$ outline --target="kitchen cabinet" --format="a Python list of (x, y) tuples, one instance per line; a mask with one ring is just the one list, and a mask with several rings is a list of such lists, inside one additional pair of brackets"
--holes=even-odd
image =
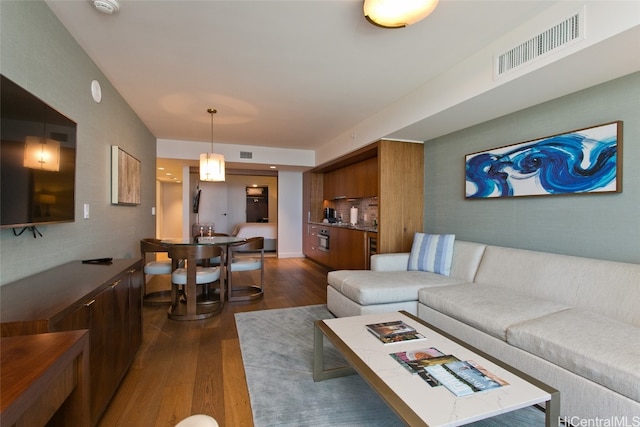
[(374, 157), (369, 159), (362, 161), (324, 173), (323, 186), (323, 196), (325, 200), (331, 200), (343, 198), (357, 198), (374, 197), (378, 195), (377, 158)]
[(90, 369), (89, 406), (91, 425), (96, 425), (134, 358), (142, 339), (142, 285), (141, 260), (119, 259), (108, 265), (83, 264), (77, 260), (0, 287), (2, 318), (2, 336), (10, 336), (85, 329), (89, 330), (89, 365)]
[(382, 140), (377, 143), (378, 151), (378, 179), (379, 183), (378, 206), (378, 221), (377, 252), (382, 253), (410, 252), (415, 232), (422, 232), (424, 225), (424, 157), (423, 144)]
[(366, 256), (367, 252), (366, 245), (366, 232), (362, 230), (358, 230), (340, 227), (330, 227), (330, 242), (331, 246), (329, 254), (329, 265), (336, 270), (349, 269), (355, 270), (367, 268)]
[[(307, 223), (308, 236), (305, 241), (304, 252), (305, 256), (332, 269), (367, 269), (369, 264), (368, 260), (370, 235), (375, 235), (375, 233), (360, 230), (345, 226), (322, 224)], [(318, 238), (317, 234), (320, 229), (327, 230), (329, 234), (329, 252), (322, 251), (318, 247)]]
[(343, 169), (339, 169), (324, 173), (323, 180), (323, 196), (324, 200), (332, 200), (340, 198), (347, 198), (346, 190), (346, 186), (344, 180), (344, 176), (345, 174)]
[[(305, 255), (313, 260), (326, 266), (330, 266), (329, 252), (322, 251), (319, 247), (318, 234), (320, 228), (327, 229), (328, 227), (312, 223), (306, 223), (306, 236), (303, 240), (305, 241), (304, 252)], [(332, 243), (330, 239), (330, 246)]]
[(369, 159), (356, 163), (346, 168), (348, 176), (347, 193), (349, 198), (359, 198), (374, 197), (378, 195), (378, 161), (377, 156)]
[(312, 171), (308, 171), (303, 174), (303, 212), (305, 216), (303, 219), (303, 236), (306, 232), (306, 226), (308, 222), (322, 222), (323, 198), (323, 186), (324, 174)]
[[(322, 165), (306, 173), (308, 186), (303, 186), (303, 195), (306, 216), (302, 223), (306, 225), (308, 221), (321, 222), (322, 207), (332, 207), (330, 201), (342, 192), (347, 192), (337, 183), (349, 181), (356, 182), (358, 186), (354, 194), (368, 195), (360, 197), (377, 196), (377, 232), (375, 236), (375, 252), (381, 253), (409, 252), (416, 232), (424, 231), (424, 153), (422, 144), (396, 141), (380, 140), (351, 154)], [(316, 260), (311, 254), (308, 239), (314, 240), (308, 233), (303, 233), (305, 255)], [(353, 173), (350, 179), (345, 178), (345, 169)], [(332, 249), (337, 246), (332, 243)]]

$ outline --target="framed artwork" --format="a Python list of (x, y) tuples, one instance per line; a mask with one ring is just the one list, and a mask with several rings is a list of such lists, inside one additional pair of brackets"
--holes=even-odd
[(117, 146), (111, 146), (111, 163), (112, 171), (111, 194), (111, 203), (121, 205), (139, 205), (141, 202), (140, 190), (141, 186), (141, 170), (140, 161), (129, 154)]
[(613, 122), (530, 141), (465, 155), (465, 198), (470, 199), (516, 197), (586, 193), (622, 192), (622, 121)]

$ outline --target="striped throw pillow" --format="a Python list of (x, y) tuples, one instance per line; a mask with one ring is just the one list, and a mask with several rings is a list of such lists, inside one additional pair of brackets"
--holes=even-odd
[(441, 234), (443, 235), (434, 234), (416, 233), (414, 239), (408, 263), (408, 271), (426, 271), (449, 276), (451, 268), (455, 235), (451, 234)]

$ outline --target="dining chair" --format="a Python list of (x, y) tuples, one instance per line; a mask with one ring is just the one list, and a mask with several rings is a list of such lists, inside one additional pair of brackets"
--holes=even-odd
[[(183, 301), (190, 297), (187, 293), (188, 267), (188, 262), (201, 263), (201, 265), (197, 265), (195, 277), (196, 285), (201, 285), (203, 288), (202, 293), (196, 297), (197, 304), (213, 304), (218, 303), (222, 305), (224, 298), (224, 283), (221, 277), (221, 266), (210, 267), (209, 259), (221, 256), (222, 250), (220, 247), (211, 245), (193, 245), (173, 245), (168, 248), (169, 257), (171, 258), (174, 269), (171, 275), (172, 279), (172, 309), (177, 308)], [(216, 299), (210, 290), (210, 285), (216, 281), (220, 281), (220, 297)], [(186, 264), (181, 267), (179, 262), (183, 262)]]
[(145, 238), (140, 240), (140, 248), (143, 265), (143, 274), (144, 290), (143, 303), (146, 305), (162, 305), (170, 303), (171, 289), (148, 291), (148, 282), (151, 276), (158, 275), (170, 275), (172, 272), (172, 264), (170, 259), (162, 260), (157, 260), (156, 255), (160, 253), (168, 253), (167, 248), (161, 244), (159, 239), (154, 238)]
[[(220, 255), (210, 259), (209, 261), (212, 266), (219, 266), (223, 262), (223, 258), (222, 254)], [(218, 236), (227, 237), (229, 236), (229, 234), (223, 233), (212, 233), (213, 238), (214, 237)]]
[[(227, 292), (229, 301), (243, 301), (256, 299), (262, 297), (264, 293), (264, 237), (253, 237), (247, 239), (245, 242), (231, 246), (231, 254), (227, 262), (227, 284), (228, 288)], [(233, 280), (234, 273), (246, 272), (260, 270), (260, 278), (259, 285), (253, 284), (244, 284), (233, 286), (234, 278)], [(259, 255), (259, 257), (242, 257), (237, 255), (242, 252), (250, 253), (253, 255)]]

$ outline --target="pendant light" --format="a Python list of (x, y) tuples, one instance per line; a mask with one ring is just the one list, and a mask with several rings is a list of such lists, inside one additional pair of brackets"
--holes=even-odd
[(213, 115), (217, 113), (217, 110), (210, 108), (206, 111), (211, 115), (211, 152), (200, 154), (200, 181), (213, 181), (218, 182), (225, 181), (225, 160), (223, 155), (213, 153)]
[(415, 23), (427, 17), (437, 6), (439, 0), (364, 0), (363, 10), (365, 18), (374, 25), (386, 28), (401, 28)]

